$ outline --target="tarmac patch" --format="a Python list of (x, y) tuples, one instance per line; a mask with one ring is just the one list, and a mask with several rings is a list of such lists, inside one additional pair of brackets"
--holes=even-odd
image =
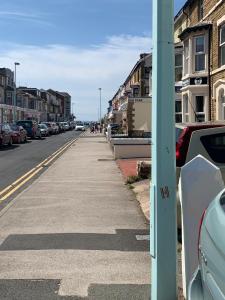
[(57, 249), (72, 250), (83, 250), (126, 251), (128, 252), (133, 251), (133, 252), (140, 251), (149, 251), (149, 243), (146, 239), (141, 239), (137, 240), (137, 236), (147, 236), (148, 232), (147, 230), (142, 230), (122, 229), (120, 230), (116, 230), (116, 234), (107, 234), (85, 233), (64, 233), (42, 234), (19, 234), (9, 235), (3, 242), (0, 246), (0, 251), (43, 250)]

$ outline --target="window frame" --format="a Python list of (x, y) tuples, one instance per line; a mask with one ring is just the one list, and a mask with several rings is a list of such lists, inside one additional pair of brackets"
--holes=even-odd
[[(190, 69), (189, 65), (190, 57), (190, 46), (189, 39), (186, 39), (184, 42), (184, 53), (183, 58), (184, 56), (183, 65), (183, 74), (184, 76), (188, 74), (189, 74), (189, 69)], [(186, 53), (185, 49), (187, 49), (187, 53)], [(187, 48), (185, 44), (187, 43)], [(185, 55), (187, 54), (187, 56)]]
[[(183, 65), (182, 53), (176, 53), (175, 56), (175, 81), (181, 81), (182, 79)], [(181, 64), (176, 65), (176, 56), (181, 56)], [(181, 69), (180, 76), (181, 74), (181, 76), (180, 80), (176, 80), (177, 70), (178, 70)]]
[[(194, 102), (195, 106), (194, 104), (195, 110), (195, 116), (196, 122), (205, 122), (206, 120), (206, 99), (205, 95), (195, 95), (194, 98), (195, 104)], [(202, 97), (203, 99), (203, 111), (197, 111), (197, 97)], [(204, 116), (204, 121), (199, 121), (198, 119), (198, 115), (199, 117)]]
[(224, 66), (225, 64), (225, 57), (224, 59), (224, 63), (222, 63), (222, 48), (225, 47), (225, 40), (222, 44), (221, 41), (222, 29), (224, 28), (225, 31), (225, 23), (224, 23), (220, 26), (219, 31), (219, 54), (220, 62), (220, 66)]
[[(182, 123), (183, 119), (182, 112), (182, 99), (176, 99), (175, 102), (175, 122), (178, 123)], [(180, 111), (176, 111), (176, 106), (177, 102), (180, 102), (181, 108), (181, 110)], [(177, 117), (181, 117), (181, 121), (179, 122), (177, 121)]]
[[(184, 94), (183, 99), (182, 107), (183, 109), (183, 121), (186, 122), (190, 122), (189, 116), (190, 118), (189, 109), (189, 98), (188, 94)], [(187, 110), (185, 109), (187, 108)], [(186, 106), (187, 104), (187, 107)]]
[[(194, 72), (198, 73), (201, 72), (205, 72), (206, 70), (206, 35), (204, 34), (200, 34), (202, 35), (197, 35), (193, 37), (193, 42), (194, 54), (193, 52), (194, 56), (194, 62), (193, 60), (194, 66)], [(197, 56), (201, 56), (199, 55), (204, 55), (204, 69), (200, 70), (197, 70), (196, 57)], [(202, 37), (204, 38), (204, 51), (202, 51), (196, 52), (196, 48), (197, 44), (196, 42), (198, 38), (199, 38)]]

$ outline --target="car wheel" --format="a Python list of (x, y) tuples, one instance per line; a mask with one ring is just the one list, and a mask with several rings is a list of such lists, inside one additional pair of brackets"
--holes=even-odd
[(27, 136), (25, 136), (24, 139), (24, 143), (27, 143)]

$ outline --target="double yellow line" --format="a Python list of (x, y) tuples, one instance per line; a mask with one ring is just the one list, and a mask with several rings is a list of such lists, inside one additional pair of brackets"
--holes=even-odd
[(54, 160), (72, 145), (79, 138), (77, 138), (70, 141), (65, 144), (35, 167), (28, 172), (26, 173), (11, 184), (1, 191), (0, 192), (0, 203), (7, 199), (10, 196), (31, 179), (37, 174), (44, 168), (46, 167)]

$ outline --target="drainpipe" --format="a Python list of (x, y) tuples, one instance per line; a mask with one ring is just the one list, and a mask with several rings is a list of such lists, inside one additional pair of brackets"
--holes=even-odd
[(211, 96), (212, 98), (211, 83), (211, 76), (210, 72), (211, 68), (211, 31), (212, 33), (211, 28), (210, 26), (208, 33), (208, 77), (209, 93), (209, 105), (208, 109), (209, 117), (209, 121), (213, 120), (212, 119), (212, 111), (211, 107), (212, 105), (212, 101)]

